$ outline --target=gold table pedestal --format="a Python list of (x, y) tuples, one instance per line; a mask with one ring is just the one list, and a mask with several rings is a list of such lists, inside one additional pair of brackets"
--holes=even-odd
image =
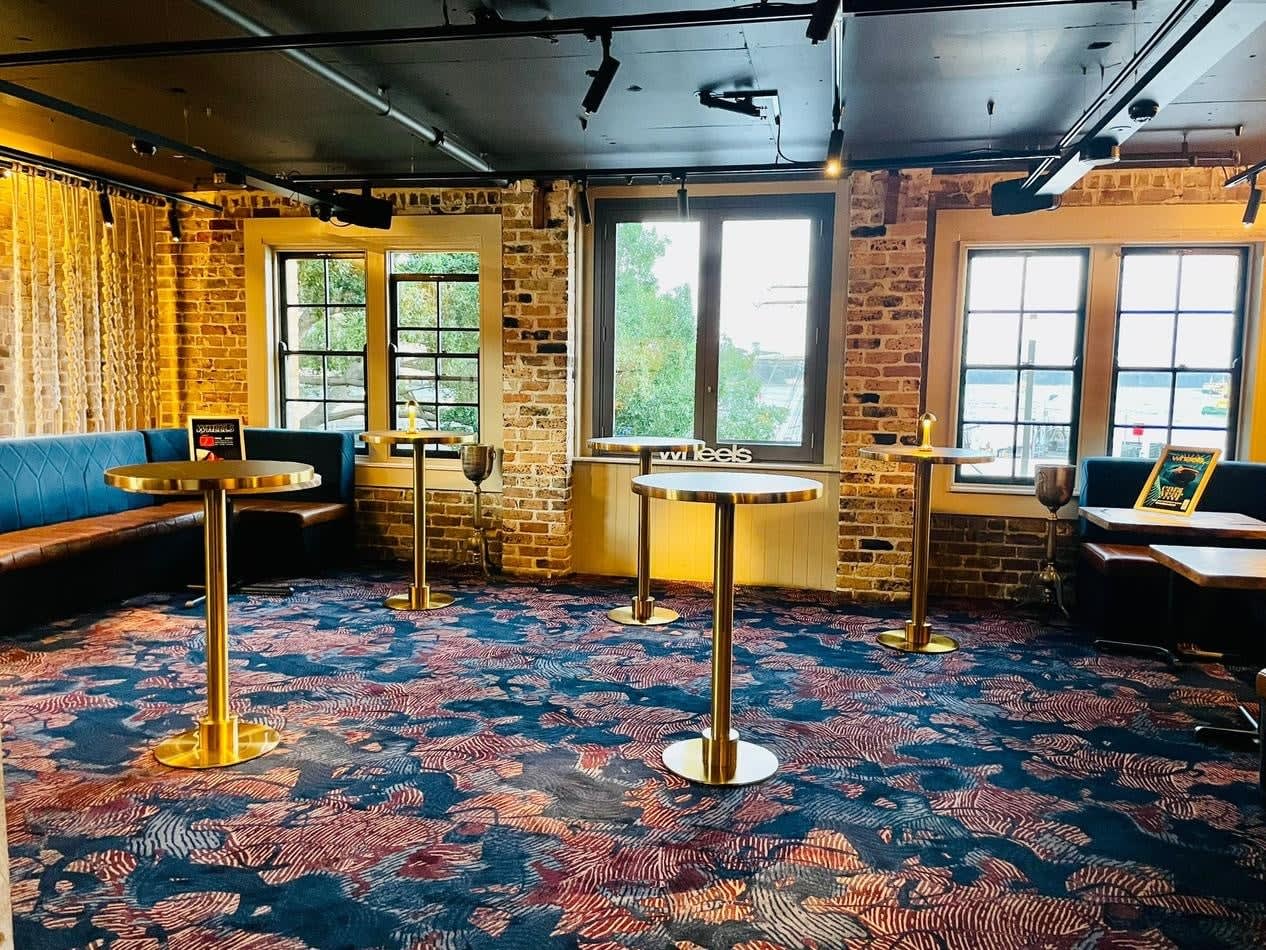
[(781, 503), (809, 500), (820, 496), (822, 484), (808, 479), (787, 476), (719, 473), (646, 475), (633, 479), (634, 491), (643, 496), (715, 504), (714, 551), (714, 594), (711, 663), (710, 727), (702, 730), (700, 737), (672, 743), (661, 755), (666, 769), (690, 781), (713, 786), (734, 786), (752, 784), (770, 778), (778, 769), (778, 759), (772, 751), (757, 744), (741, 740), (732, 725), (732, 703), (734, 591), (734, 529), (736, 504)]
[[(615, 608), (608, 612), (608, 619), (623, 625), (650, 626), (664, 625), (679, 619), (679, 613), (669, 608), (658, 606), (650, 591), (650, 497), (640, 494), (638, 518), (637, 590), (629, 605)], [(700, 440), (651, 437), (603, 437), (589, 440), (590, 447), (603, 451), (628, 454), (636, 453), (639, 458), (639, 476), (650, 475), (653, 452), (686, 452), (704, 444)]]
[(926, 448), (900, 445), (863, 447), (860, 453), (865, 458), (881, 460), (911, 462), (915, 464), (913, 552), (911, 591), (912, 618), (905, 622), (904, 629), (886, 631), (878, 635), (877, 642), (885, 647), (904, 652), (926, 654), (940, 654), (956, 651), (960, 644), (951, 637), (934, 633), (927, 619), (928, 566), (931, 522), (931, 475), (934, 464), (964, 464), (988, 462), (993, 458), (975, 451), (951, 447), (934, 447)]
[(390, 595), (384, 601), (384, 605), (392, 609), (404, 611), (421, 611), (441, 609), (455, 603), (455, 598), (451, 595), (432, 591), (427, 582), (426, 569), (427, 519), (426, 514), (425, 445), (449, 445), (472, 441), (472, 436), (435, 430), (387, 430), (360, 433), (360, 439), (366, 443), (388, 445), (407, 444), (412, 446), (413, 498), (413, 578), (407, 592)]
[(288, 491), (316, 487), (321, 483), (311, 466), (293, 462), (251, 461), (145, 463), (111, 469), (104, 474), (107, 483), (122, 490), (163, 495), (201, 493), (204, 507), (204, 537), (207, 711), (195, 728), (164, 739), (153, 749), (157, 761), (174, 768), (202, 769), (233, 765), (262, 756), (280, 744), (280, 733), (267, 725), (242, 720), (230, 710), (228, 633), (227, 494)]

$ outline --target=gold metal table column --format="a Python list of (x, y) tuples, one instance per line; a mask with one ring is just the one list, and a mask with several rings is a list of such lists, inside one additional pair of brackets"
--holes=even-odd
[(697, 473), (673, 473), (639, 476), (633, 480), (633, 490), (642, 496), (672, 500), (715, 504), (714, 561), (714, 602), (711, 677), (711, 722), (700, 738), (677, 741), (663, 751), (663, 762), (670, 771), (689, 780), (710, 785), (743, 785), (763, 781), (776, 773), (778, 762), (773, 752), (759, 745), (740, 740), (731, 722), (734, 544), (735, 507), (740, 504), (770, 504), (806, 501), (821, 496), (822, 483), (804, 478), (753, 473), (705, 472)]
[(180, 768), (210, 768), (230, 765), (256, 758), (275, 748), (281, 739), (277, 731), (263, 724), (242, 721), (230, 709), (228, 633), (227, 500), (229, 494), (255, 494), (302, 490), (319, 486), (321, 481), (309, 464), (277, 461), (191, 461), (151, 463), (118, 467), (105, 471), (105, 483), (125, 491), (157, 495), (202, 495), (204, 509), (207, 711), (194, 728), (161, 741), (153, 753), (165, 765)]
[(956, 465), (991, 462), (995, 457), (974, 450), (951, 447), (897, 445), (862, 447), (860, 455), (867, 459), (907, 462), (915, 464), (912, 587), (912, 619), (906, 622), (904, 630), (885, 631), (876, 638), (880, 644), (893, 649), (917, 653), (944, 653), (958, 650), (958, 642), (947, 636), (933, 633), (927, 618), (927, 577), (930, 540), (931, 504), (931, 474), (933, 466), (939, 464)]
[[(657, 605), (650, 591), (650, 497), (640, 494), (639, 501), (637, 568), (637, 591), (629, 606), (615, 608), (608, 613), (609, 618), (618, 623), (628, 625), (663, 625), (678, 619), (678, 612)], [(701, 440), (652, 437), (605, 437), (588, 440), (592, 449), (606, 452), (639, 455), (639, 475), (650, 475), (652, 456), (654, 452), (689, 452), (704, 444)]]
[(432, 592), (427, 582), (426, 571), (426, 544), (425, 445), (451, 445), (474, 441), (471, 435), (433, 430), (385, 430), (362, 432), (359, 437), (365, 443), (389, 446), (407, 444), (413, 447), (413, 580), (407, 592), (388, 596), (385, 606), (399, 610), (429, 610), (447, 607), (455, 601), (450, 594)]

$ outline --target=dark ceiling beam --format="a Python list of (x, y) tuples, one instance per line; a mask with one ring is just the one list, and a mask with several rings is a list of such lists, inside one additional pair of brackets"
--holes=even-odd
[(94, 183), (115, 188), (122, 191), (214, 211), (221, 210), (218, 205), (173, 192), (166, 191), (103, 173), (6, 146), (0, 144), (0, 158), (18, 165), (38, 168), (87, 183)]
[(345, 194), (294, 183), (200, 148), (24, 86), (5, 80), (0, 80), (0, 93), (121, 134), (189, 158), (202, 161), (249, 186), (298, 200), (309, 205), (327, 207), (338, 217), (371, 227), (389, 228), (391, 205), (383, 200)]
[[(1060, 196), (1094, 168), (1112, 161), (1111, 153), (1210, 69), (1266, 20), (1266, 4), (1232, 4), (1230, 0), (1212, 0), (1193, 22), (1188, 17), (1199, 6), (1188, 1), (1175, 8), (1189, 25), (1180, 31), (1180, 22), (1170, 15), (1161, 26), (1143, 48), (1149, 52), (1150, 65), (1139, 74), (1144, 62), (1132, 60), (1113, 81), (1115, 96), (1109, 100), (1099, 97), (1062, 139), (1059, 158), (1042, 163), (1025, 179), (1022, 188), (1029, 195)], [(1137, 75), (1137, 79), (1124, 90), (1122, 78)]]
[(467, 25), (408, 27), (352, 31), (329, 31), (128, 44), (0, 54), (0, 68), (41, 66), (114, 60), (285, 51), (290, 50), (496, 40), (523, 38), (551, 38), (567, 35), (594, 37), (609, 33), (649, 30), (692, 28), (808, 20), (814, 10), (814, 3), (770, 3), (708, 10), (668, 11), (600, 17), (580, 17), (525, 21), (490, 19)]

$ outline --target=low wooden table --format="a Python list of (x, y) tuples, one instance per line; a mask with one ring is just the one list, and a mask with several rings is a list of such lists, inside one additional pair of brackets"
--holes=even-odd
[(959, 645), (950, 637), (933, 633), (927, 618), (928, 563), (930, 543), (931, 507), (931, 471), (936, 464), (957, 465), (989, 462), (994, 458), (977, 450), (937, 446), (925, 447), (896, 444), (861, 447), (860, 456), (867, 459), (911, 463), (915, 465), (913, 552), (911, 590), (911, 620), (906, 622), (904, 630), (885, 631), (876, 638), (881, 645), (904, 652), (925, 653), (942, 653), (957, 650)]
[[(676, 620), (679, 616), (676, 611), (657, 605), (650, 592), (650, 534), (649, 521), (650, 497), (639, 495), (639, 512), (637, 563), (637, 590), (630, 605), (612, 609), (607, 615), (611, 620), (624, 625), (662, 625)], [(654, 452), (682, 452), (691, 450), (704, 444), (701, 440), (689, 438), (631, 437), (603, 437), (589, 440), (590, 448), (606, 452), (637, 455), (639, 459), (639, 475), (650, 475), (652, 456)]]
[(1266, 540), (1266, 522), (1239, 513), (1208, 511), (1197, 511), (1189, 515), (1183, 515), (1128, 508), (1097, 507), (1092, 506), (1079, 508), (1079, 514), (1092, 524), (1110, 531), (1140, 534), (1161, 534), (1211, 540)]
[(697, 473), (668, 473), (634, 477), (632, 490), (642, 496), (677, 501), (715, 504), (714, 577), (714, 601), (712, 643), (711, 721), (700, 737), (672, 743), (662, 754), (667, 769), (688, 780), (710, 785), (745, 785), (765, 780), (775, 773), (779, 763), (773, 752), (757, 744), (738, 740), (738, 732), (731, 727), (732, 638), (734, 603), (734, 526), (736, 505), (789, 503), (811, 500), (821, 496), (822, 483), (806, 478), (755, 473), (705, 471)]
[(384, 605), (397, 610), (430, 610), (449, 606), (455, 601), (452, 595), (430, 591), (426, 575), (426, 548), (425, 445), (450, 445), (473, 441), (473, 436), (436, 430), (381, 430), (362, 432), (359, 437), (363, 442), (390, 446), (407, 444), (413, 447), (413, 581), (406, 593), (390, 595)]
[(204, 508), (207, 711), (195, 728), (165, 739), (155, 749), (155, 757), (164, 764), (180, 768), (208, 768), (230, 765), (256, 758), (275, 748), (281, 739), (277, 731), (263, 724), (240, 721), (230, 710), (229, 691), (227, 538), (227, 495), (271, 493), (301, 490), (320, 486), (321, 480), (310, 465), (285, 461), (225, 461), (150, 462), (111, 468), (104, 473), (105, 483), (125, 491), (155, 495), (202, 495)]
[[(1153, 545), (1148, 548), (1155, 559), (1172, 571), (1174, 575), (1181, 576), (1202, 588), (1255, 591), (1266, 591), (1266, 550), (1172, 545)], [(1262, 725), (1244, 705), (1239, 705), (1239, 710), (1250, 725), (1249, 729), (1208, 726), (1197, 726), (1194, 732), (1198, 737), (1220, 739), (1231, 738), (1259, 745)], [(1258, 677), (1259, 691), (1264, 679), (1260, 673)], [(1266, 778), (1266, 759), (1264, 759), (1262, 775)], [(1207, 658), (1221, 658), (1219, 654)]]

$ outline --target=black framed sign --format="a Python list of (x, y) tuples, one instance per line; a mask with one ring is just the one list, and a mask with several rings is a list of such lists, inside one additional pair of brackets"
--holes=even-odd
[(246, 458), (244, 440), (244, 427), (241, 417), (233, 416), (189, 416), (187, 422), (191, 459), (197, 461), (242, 460)]

